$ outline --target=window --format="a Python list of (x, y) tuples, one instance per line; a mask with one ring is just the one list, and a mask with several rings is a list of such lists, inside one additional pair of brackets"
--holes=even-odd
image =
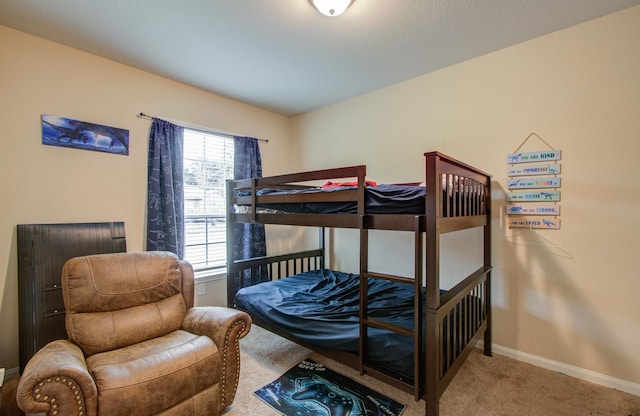
[(184, 128), (184, 201), (185, 223), (185, 259), (190, 262), (198, 275), (212, 274), (225, 268), (226, 264), (226, 208), (225, 195), (227, 179), (233, 179), (234, 147), (233, 138)]

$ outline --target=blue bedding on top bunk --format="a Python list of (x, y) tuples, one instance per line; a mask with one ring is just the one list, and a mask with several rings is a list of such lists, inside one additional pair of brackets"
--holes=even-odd
[[(382, 184), (365, 188), (365, 202), (366, 212), (370, 214), (425, 214), (425, 186)], [(303, 203), (279, 203), (259, 204), (259, 207), (294, 213), (357, 213), (357, 206), (356, 202), (307, 202)], [(345, 190), (353, 190), (358, 188), (352, 186), (347, 186), (326, 189), (314, 188), (299, 190), (277, 190), (270, 188), (265, 188), (258, 191), (257, 195), (279, 195), (309, 193), (316, 193), (339, 192)]]
[[(357, 353), (359, 336), (359, 275), (350, 274), (328, 270), (314, 270), (279, 280), (259, 284), (241, 289), (237, 294), (235, 300), (236, 306), (247, 311), (252, 315), (302, 340), (323, 347)], [(369, 316), (409, 328), (413, 328), (413, 302), (414, 290), (413, 285), (394, 282), (378, 279), (369, 279)], [(369, 359), (410, 377), (413, 377), (413, 338), (369, 327)]]

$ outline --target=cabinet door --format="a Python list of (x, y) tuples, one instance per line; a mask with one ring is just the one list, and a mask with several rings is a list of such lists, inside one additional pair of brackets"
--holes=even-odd
[(107, 222), (103, 223), (37, 224), (17, 225), (18, 259), (19, 318), (19, 340), (20, 374), (30, 358), (43, 346), (53, 340), (67, 338), (65, 326), (65, 309), (62, 296), (61, 273), (64, 264), (69, 258), (87, 255), (126, 251), (124, 222)]

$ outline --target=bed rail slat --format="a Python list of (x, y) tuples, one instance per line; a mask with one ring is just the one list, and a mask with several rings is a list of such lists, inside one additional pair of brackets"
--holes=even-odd
[(414, 278), (410, 278), (401, 276), (386, 274), (371, 272), (366, 272), (362, 274), (366, 278), (373, 278), (386, 280), (406, 284), (414, 284)]
[(303, 182), (333, 179), (357, 178), (366, 176), (366, 165), (357, 165), (355, 166), (309, 171), (291, 174), (277, 175), (258, 179), (258, 185), (262, 187), (283, 184), (288, 184), (298, 182)]
[(364, 319), (363, 322), (365, 325), (385, 330), (409, 337), (413, 337), (415, 333), (412, 329), (398, 325), (379, 319), (369, 317), (368, 319)]

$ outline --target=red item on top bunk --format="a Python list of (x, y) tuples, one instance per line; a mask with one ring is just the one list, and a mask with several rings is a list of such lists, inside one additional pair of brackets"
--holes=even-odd
[[(330, 189), (340, 187), (347, 187), (358, 186), (358, 182), (356, 181), (340, 182), (336, 182), (328, 181), (322, 185), (322, 189)], [(374, 181), (370, 180), (365, 180), (365, 186), (375, 186), (378, 184)]]

